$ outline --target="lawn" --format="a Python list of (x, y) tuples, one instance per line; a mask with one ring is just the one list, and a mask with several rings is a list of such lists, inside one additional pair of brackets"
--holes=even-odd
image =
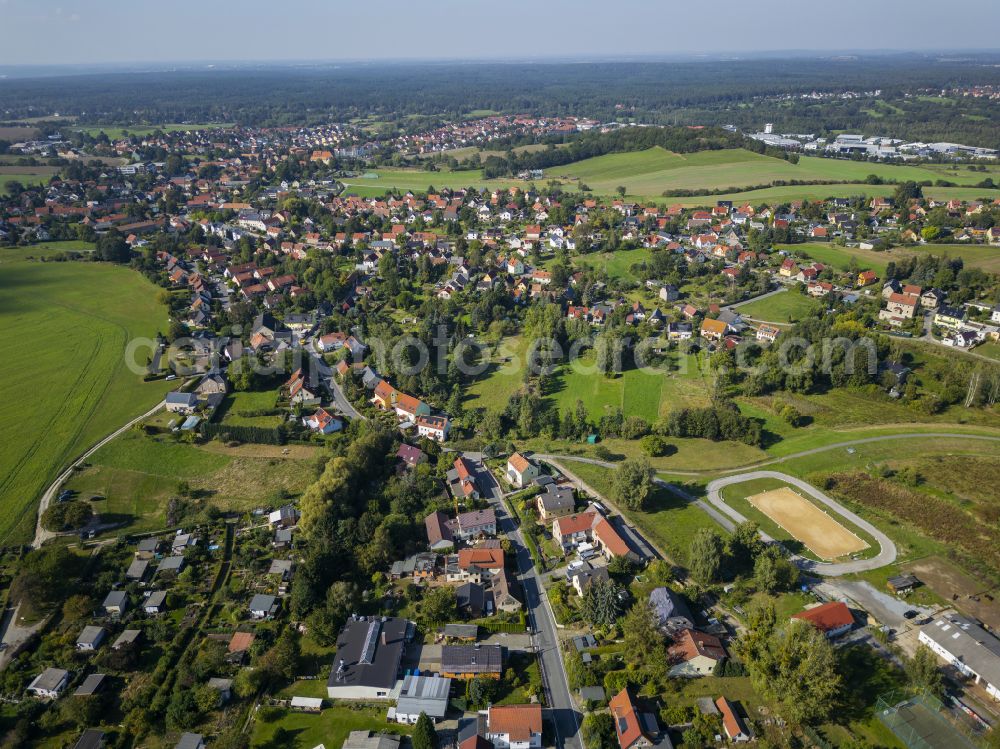
[(548, 396), (560, 412), (575, 409), (578, 400), (585, 404), (593, 421), (620, 408), (626, 416), (640, 416), (652, 424), (679, 405), (702, 405), (708, 403), (710, 391), (709, 375), (702, 372), (697, 354), (672, 354), (667, 370), (655, 372), (638, 369), (629, 369), (617, 376), (610, 378), (592, 370), (594, 358), (590, 351), (580, 357), (579, 366), (565, 365), (555, 378)]
[(841, 247), (833, 244), (817, 243), (791, 245), (778, 245), (778, 249), (805, 255), (812, 259), (842, 270), (847, 270), (852, 257), (857, 259), (858, 266), (863, 269), (870, 268), (880, 276), (884, 276), (886, 265), (889, 261), (912, 257), (919, 257), (928, 255), (956, 257), (961, 257), (967, 266), (979, 268), (987, 272), (1000, 273), (1000, 248), (981, 245), (947, 244), (932, 244), (909, 247), (896, 247), (887, 251), (863, 250), (856, 247)]
[(277, 720), (265, 721), (259, 718), (254, 722), (251, 747), (272, 747), (275, 732), (280, 728), (288, 732), (287, 742), (280, 745), (289, 749), (311, 749), (321, 744), (331, 747), (340, 747), (352, 731), (366, 730), (407, 735), (412, 734), (412, 726), (386, 722), (386, 706), (372, 707), (354, 706), (348, 707), (337, 706), (323, 710), (320, 714), (280, 711)]
[(574, 265), (583, 268), (595, 268), (605, 271), (609, 278), (626, 280), (637, 284), (638, 280), (631, 271), (633, 265), (649, 261), (653, 251), (648, 248), (637, 248), (635, 249), (579, 256), (574, 258)]
[(0, 251), (0, 290), (0, 319), (8, 333), (8, 347), (0, 367), (2, 391), (20, 396), (9, 398), (0, 420), (0, 505), (6, 509), (0, 524), (0, 544), (28, 541), (33, 535), (35, 506), (44, 487), (73, 456), (160, 400), (170, 383), (143, 383), (141, 376), (129, 370), (124, 357), (127, 342), (138, 337), (151, 337), (167, 327), (167, 310), (156, 302), (156, 288), (137, 273), (126, 268), (96, 263), (42, 263), (24, 259), (29, 255), (42, 256), (66, 249), (83, 249), (78, 243)]
[(284, 420), (282, 414), (264, 414), (260, 412), (275, 410), (278, 394), (273, 390), (233, 392), (228, 395), (221, 408), (218, 420), (223, 423), (234, 426), (255, 426), (269, 428), (280, 425)]
[(512, 396), (524, 383), (524, 369), (530, 341), (522, 335), (503, 339), (498, 346), (491, 354), (491, 364), (484, 374), (466, 389), (466, 398), (465, 407), (470, 408), (484, 408), (489, 411), (495, 412), (503, 410)]
[(790, 323), (798, 321), (819, 307), (819, 301), (794, 290), (790, 290), (757, 301), (753, 301), (736, 307), (737, 311), (742, 315), (757, 320), (779, 323)]
[(82, 500), (98, 494), (106, 499), (94, 502), (95, 512), (100, 513), (105, 522), (121, 523), (131, 533), (167, 528), (166, 510), (170, 499), (179, 495), (182, 481), (188, 485), (196, 497), (195, 504), (209, 503), (224, 510), (246, 510), (271, 503), (279, 490), (293, 494), (301, 492), (313, 477), (304, 461), (292, 458), (234, 456), (175, 440), (173, 435), (146, 436), (138, 432), (128, 432), (99, 450), (88, 461), (86, 467), (76, 473), (65, 486), (78, 492)]

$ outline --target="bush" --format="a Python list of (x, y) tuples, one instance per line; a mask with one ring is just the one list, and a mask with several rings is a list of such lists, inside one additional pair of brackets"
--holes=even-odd
[(89, 503), (74, 501), (57, 502), (49, 506), (43, 514), (41, 520), (42, 527), (51, 532), (59, 532), (79, 529), (87, 524), (93, 516), (93, 511)]
[(641, 439), (640, 443), (643, 450), (648, 456), (655, 457), (665, 456), (673, 451), (672, 446), (662, 437), (658, 435), (647, 435)]

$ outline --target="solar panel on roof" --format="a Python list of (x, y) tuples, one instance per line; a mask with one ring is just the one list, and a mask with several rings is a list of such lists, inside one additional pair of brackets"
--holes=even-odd
[(377, 644), (380, 627), (380, 622), (376, 620), (370, 623), (367, 631), (365, 640), (360, 659), (361, 663), (372, 664)]

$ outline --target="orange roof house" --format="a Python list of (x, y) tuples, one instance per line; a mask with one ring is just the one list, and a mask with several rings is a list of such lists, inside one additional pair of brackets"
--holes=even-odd
[(541, 704), (532, 704), (497, 706), (492, 706), (488, 709), (487, 718), (486, 738), (494, 742), (514, 746), (541, 746), (542, 722)]
[(631, 749), (651, 746), (654, 742), (656, 732), (651, 732), (642, 719), (647, 716), (640, 715), (626, 688), (613, 697), (609, 702), (609, 709), (614, 720), (617, 737), (621, 749)]
[(839, 601), (832, 601), (800, 612), (790, 617), (794, 620), (806, 621), (822, 631), (826, 636), (831, 638), (850, 630), (854, 625), (854, 618), (846, 604)]
[(700, 332), (701, 336), (709, 340), (719, 340), (724, 337), (728, 329), (727, 323), (718, 320), (707, 318), (702, 321)]

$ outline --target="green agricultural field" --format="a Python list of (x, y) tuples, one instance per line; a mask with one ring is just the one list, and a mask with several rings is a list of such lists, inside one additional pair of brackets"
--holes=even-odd
[(760, 300), (737, 306), (736, 310), (742, 315), (757, 320), (780, 323), (789, 323), (798, 321), (816, 309), (820, 304), (817, 300), (793, 290), (789, 290)]
[(359, 176), (344, 179), (345, 192), (361, 195), (379, 195), (391, 190), (424, 192), (432, 185), (435, 189), (448, 188), (458, 189), (470, 187), (503, 188), (515, 184), (527, 185), (517, 180), (487, 180), (483, 178), (481, 170), (453, 171), (427, 171), (416, 169), (376, 169)]
[(778, 249), (805, 255), (812, 259), (845, 271), (849, 266), (852, 257), (856, 258), (860, 268), (872, 268), (880, 275), (884, 274), (886, 265), (889, 261), (928, 255), (956, 257), (961, 257), (967, 266), (979, 268), (987, 272), (1000, 273), (1000, 248), (986, 245), (946, 244), (931, 244), (919, 246), (899, 246), (886, 251), (865, 250), (855, 247), (842, 247), (837, 245), (824, 243), (807, 243), (791, 245), (777, 245)]
[(667, 190), (704, 190), (767, 184), (779, 181), (827, 181), (845, 183), (863, 183), (868, 176), (873, 174), (887, 180), (904, 181), (933, 181), (946, 178), (960, 185), (971, 187), (984, 179), (982, 173), (964, 172), (944, 173), (939, 170), (924, 167), (881, 164), (803, 156), (796, 165), (783, 159), (761, 155), (741, 149), (696, 152), (691, 154), (677, 154), (655, 147), (644, 151), (608, 154), (567, 165), (546, 169), (546, 177), (579, 180), (585, 183), (597, 193), (611, 194), (620, 186), (625, 186), (628, 194), (643, 197), (657, 197)]
[(42, 263), (24, 259), (80, 247), (76, 242), (0, 251), (0, 291), (0, 321), (8, 332), (6, 353), (0, 365), (0, 383), (8, 398), (0, 422), (0, 505), (4, 510), (0, 525), (0, 543), (24, 542), (33, 536), (35, 507), (43, 489), (75, 454), (159, 401), (170, 383), (147, 383), (126, 368), (124, 354), (127, 341), (140, 336), (150, 337), (167, 327), (167, 311), (156, 302), (155, 287), (138, 274), (126, 268), (94, 263)]
[(111, 532), (118, 534), (123, 526), (132, 533), (167, 528), (166, 508), (170, 499), (179, 496), (181, 482), (187, 483), (199, 503), (209, 502), (218, 509), (244, 511), (268, 502), (279, 489), (292, 494), (300, 493), (311, 480), (311, 472), (303, 469), (306, 463), (292, 456), (281, 458), (254, 457), (224, 453), (212, 449), (216, 443), (209, 443), (206, 449), (175, 439), (174, 435), (146, 436), (137, 432), (129, 432), (105, 446), (89, 459), (86, 467), (76, 473), (65, 486), (78, 492), (79, 501), (97, 495), (105, 498), (93, 503), (95, 512), (100, 513), (103, 521), (123, 524)]
[[(597, 195), (611, 196), (623, 185), (631, 198), (660, 201), (665, 190), (711, 190), (771, 184), (777, 181), (831, 181), (839, 184), (774, 187), (730, 194), (665, 199), (688, 206), (712, 205), (718, 200), (758, 203), (859, 195), (890, 196), (896, 188), (892, 185), (863, 185), (867, 175), (874, 174), (888, 180), (934, 181), (943, 178), (963, 186), (949, 188), (925, 187), (925, 194), (935, 198), (990, 199), (1000, 196), (1000, 191), (971, 187), (987, 176), (982, 173), (942, 171), (935, 166), (903, 166), (809, 157), (802, 157), (798, 164), (740, 149), (732, 149), (681, 154), (655, 147), (642, 151), (609, 154), (546, 169), (545, 179), (561, 180), (570, 188), (582, 181)], [(460, 188), (471, 187), (492, 189), (528, 184), (514, 179), (483, 179), (481, 170), (429, 172), (417, 169), (378, 169), (361, 176), (344, 179), (348, 192), (367, 197), (382, 195), (389, 189), (423, 191), (431, 184), (436, 188)], [(472, 154), (471, 150), (461, 149), (452, 154), (459, 158)]]
[[(855, 183), (845, 184), (782, 186), (719, 194), (709, 194), (675, 198), (664, 198), (657, 195), (643, 197), (686, 207), (713, 207), (719, 200), (728, 200), (737, 205), (748, 203), (755, 206), (763, 204), (774, 204), (803, 199), (814, 201), (837, 197), (867, 196), (872, 197), (891, 197), (896, 189), (893, 185), (871, 185)], [(983, 199), (991, 201), (1000, 197), (1000, 191), (969, 187), (924, 187), (924, 196), (938, 200), (974, 200)]]
[(24, 186), (41, 185), (46, 185), (55, 171), (49, 171), (41, 172), (36, 169), (28, 167), (16, 167), (16, 171), (0, 173), (0, 194), (6, 194), (9, 184), (13, 182), (17, 182)]
[(213, 129), (221, 129), (234, 127), (236, 123), (202, 123), (180, 124), (174, 123), (150, 126), (144, 125), (122, 126), (109, 125), (105, 126), (90, 126), (78, 128), (81, 132), (85, 132), (94, 137), (103, 132), (112, 140), (123, 138), (126, 134), (138, 136), (144, 136), (159, 131), (167, 133)]

